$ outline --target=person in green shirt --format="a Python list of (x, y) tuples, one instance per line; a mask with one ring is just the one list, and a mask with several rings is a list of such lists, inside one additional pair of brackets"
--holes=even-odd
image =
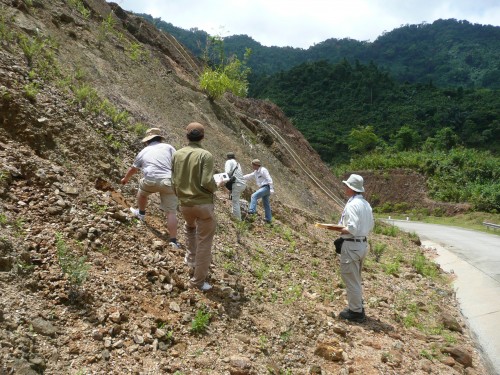
[(190, 286), (206, 292), (213, 287), (206, 281), (212, 259), (212, 245), (216, 227), (216, 222), (214, 210), (214, 194), (218, 187), (213, 177), (214, 171), (214, 159), (211, 153), (203, 148), (200, 143), (204, 138), (205, 129), (201, 123), (193, 122), (186, 127), (186, 134), (189, 144), (174, 153), (172, 167), (172, 181), (174, 191), (179, 200), (180, 210), (185, 220), (186, 240), (186, 248), (185, 263), (195, 270), (190, 280)]

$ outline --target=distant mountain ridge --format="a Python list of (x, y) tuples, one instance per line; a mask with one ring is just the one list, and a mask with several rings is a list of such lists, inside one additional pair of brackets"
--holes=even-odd
[[(331, 63), (337, 63), (345, 59), (350, 62), (374, 63), (388, 72), (396, 81), (412, 83), (432, 83), (439, 87), (480, 87), (496, 89), (500, 88), (500, 26), (473, 24), (465, 20), (447, 19), (439, 19), (430, 24), (405, 25), (383, 34), (373, 42), (359, 41), (348, 38), (340, 39), (330, 38), (307, 49), (288, 47), (265, 47), (247, 35), (235, 35), (224, 38), (226, 52), (242, 57), (246, 47), (252, 49), (252, 57), (249, 62), (253, 74), (252, 83), (260, 77), (288, 70), (303, 63), (325, 60)], [(155, 24), (158, 28), (173, 35), (196, 55), (201, 55), (201, 50), (205, 43), (208, 33), (197, 28), (186, 30), (145, 14), (139, 15)]]

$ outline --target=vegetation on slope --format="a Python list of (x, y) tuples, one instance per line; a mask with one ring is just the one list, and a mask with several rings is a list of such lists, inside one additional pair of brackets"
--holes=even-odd
[[(460, 203), (467, 202), (471, 204), (473, 210), (495, 213), (500, 213), (500, 158), (493, 156), (490, 152), (459, 147), (446, 151), (435, 150), (431, 151), (379, 152), (373, 152), (354, 159), (347, 165), (340, 167), (336, 173), (347, 170), (390, 170), (406, 168), (418, 171), (427, 177), (427, 188), (431, 197), (439, 201)], [(378, 207), (379, 211), (393, 210), (389, 207)]]

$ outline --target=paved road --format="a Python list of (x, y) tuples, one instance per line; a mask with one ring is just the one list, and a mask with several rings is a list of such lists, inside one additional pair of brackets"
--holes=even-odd
[(468, 321), (470, 327), (477, 340), (492, 374), (500, 375), (500, 236), (454, 227), (407, 221), (385, 220), (406, 231), (418, 233), (423, 245), (436, 248), (439, 256), (436, 260), (445, 271), (455, 273), (456, 279), (454, 286), (462, 312)]

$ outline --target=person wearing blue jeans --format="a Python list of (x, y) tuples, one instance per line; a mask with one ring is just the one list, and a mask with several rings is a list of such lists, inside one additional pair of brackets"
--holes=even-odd
[(255, 181), (258, 187), (258, 190), (252, 194), (249, 208), (248, 213), (251, 214), (255, 214), (256, 212), (258, 199), (262, 199), (263, 204), (265, 213), (265, 221), (270, 224), (272, 220), (272, 212), (270, 204), (270, 195), (274, 193), (273, 181), (267, 169), (263, 167), (259, 159), (253, 159), (252, 164), (253, 172), (244, 176), (243, 176), (245, 180), (249, 180), (255, 177)]

